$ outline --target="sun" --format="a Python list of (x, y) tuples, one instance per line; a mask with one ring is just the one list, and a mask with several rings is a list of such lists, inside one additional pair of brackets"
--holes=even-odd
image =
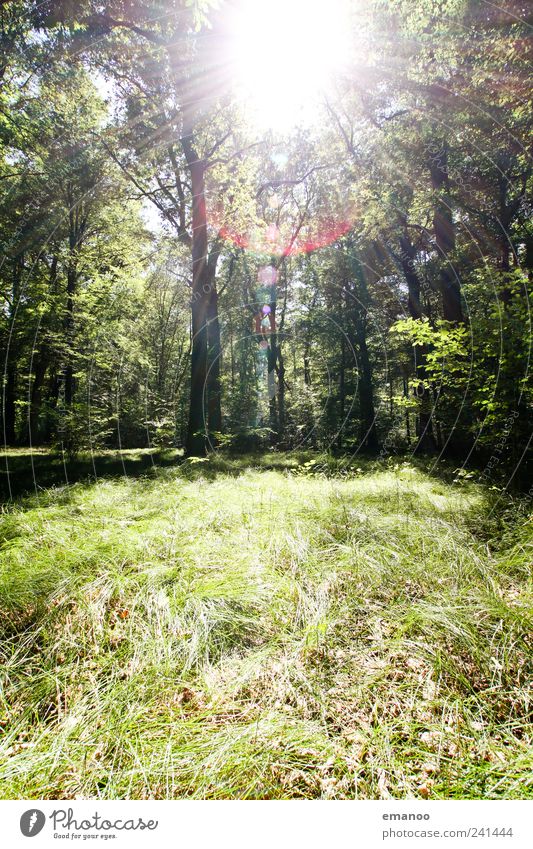
[(313, 123), (317, 114), (320, 101), (334, 77), (348, 62), (350, 51), (350, 0), (240, 0), (235, 6), (231, 23), (231, 62), (238, 95), (251, 119), (259, 128), (283, 131), (300, 124)]

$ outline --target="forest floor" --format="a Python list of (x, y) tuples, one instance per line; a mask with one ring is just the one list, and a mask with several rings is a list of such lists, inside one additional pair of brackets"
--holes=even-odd
[(531, 567), (532, 527), (526, 503), (494, 503), (494, 493), (471, 480), (436, 477), (413, 462), (345, 464), (326, 458), (294, 454), (232, 459), (220, 457), (146, 469), (140, 476), (102, 478), (49, 488), (6, 505), (0, 519), (0, 790), (1, 798), (523, 798), (533, 796)]

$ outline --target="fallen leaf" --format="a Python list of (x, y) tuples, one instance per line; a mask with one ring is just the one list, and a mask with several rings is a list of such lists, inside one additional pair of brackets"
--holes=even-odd
[(195, 693), (191, 690), (186, 687), (177, 695), (176, 700), (177, 703), (189, 703), (195, 699)]

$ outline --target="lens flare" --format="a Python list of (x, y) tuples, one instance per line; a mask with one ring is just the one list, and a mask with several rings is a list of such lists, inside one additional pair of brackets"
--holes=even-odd
[[(335, 80), (348, 70), (358, 38), (355, 25), (358, 0), (248, 0), (233, 0), (225, 17), (225, 63), (233, 83), (233, 89), (246, 125), (259, 137), (272, 130), (278, 137), (264, 187), (248, 190), (257, 194), (248, 198), (244, 212), (235, 208), (230, 194), (227, 203), (218, 195), (215, 202), (209, 204), (210, 219), (219, 236), (256, 255), (277, 257), (308, 253), (331, 244), (351, 230), (354, 219), (347, 190), (332, 173), (332, 182), (327, 191), (318, 189), (309, 168), (310, 182), (305, 178), (308, 162), (296, 165), (291, 140), (301, 131), (314, 133), (325, 114), (325, 100), (334, 87)], [(307, 191), (312, 195), (323, 191), (314, 208), (307, 208)], [(316, 169), (323, 186), (329, 177), (323, 163)], [(306, 206), (305, 220), (301, 222), (301, 211)]]
[[(319, 220), (315, 218), (302, 228), (297, 236), (293, 237), (290, 228), (275, 242), (267, 238), (261, 231), (256, 229), (252, 234), (238, 231), (230, 226), (223, 224), (216, 226), (220, 237), (230, 241), (237, 246), (260, 255), (283, 256), (292, 256), (304, 253), (309, 253), (326, 246), (339, 239), (352, 229), (354, 217), (354, 213), (348, 216), (341, 216), (340, 220)], [(218, 220), (223, 219), (223, 213), (218, 212)], [(216, 223), (217, 219), (213, 216), (212, 221)]]

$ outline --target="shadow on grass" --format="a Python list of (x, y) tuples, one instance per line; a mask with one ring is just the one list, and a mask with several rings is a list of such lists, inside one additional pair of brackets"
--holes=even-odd
[(117, 479), (123, 477), (139, 478), (165, 475), (179, 469), (180, 477), (190, 480), (199, 479), (214, 480), (221, 474), (237, 477), (251, 469), (266, 471), (289, 471), (302, 470), (310, 459), (317, 456), (316, 452), (266, 452), (248, 453), (240, 455), (215, 452), (204, 458), (184, 458), (182, 449), (149, 449), (111, 450), (67, 456), (56, 451), (44, 449), (15, 448), (4, 451), (0, 459), (0, 497), (3, 502), (35, 495), (53, 487), (67, 486), (77, 483), (93, 484), (100, 479)]
[(103, 451), (92, 454), (83, 452), (71, 458), (50, 450), (13, 449), (3, 453), (0, 462), (0, 498), (4, 501), (38, 493), (51, 487), (63, 486), (79, 482), (93, 483), (102, 478), (137, 477), (149, 474), (156, 469), (174, 466), (183, 460), (181, 451), (173, 450), (136, 449), (121, 451)]
[(205, 458), (184, 458), (182, 449), (144, 449), (108, 450), (91, 453), (87, 452), (69, 456), (47, 449), (14, 448), (5, 450), (0, 459), (0, 501), (5, 502), (30, 497), (50, 489), (79, 483), (91, 485), (102, 479), (141, 478), (159, 479), (177, 475), (186, 480), (202, 479), (213, 482), (220, 475), (238, 477), (251, 470), (267, 472), (272, 471), (332, 478), (358, 477), (384, 472), (399, 474), (407, 469), (411, 469), (440, 482), (460, 487), (476, 482), (478, 475), (470, 472), (462, 477), (454, 463), (446, 460), (434, 465), (427, 457), (390, 457), (384, 460), (369, 456), (333, 455), (310, 450), (253, 452), (241, 454), (215, 451)]

